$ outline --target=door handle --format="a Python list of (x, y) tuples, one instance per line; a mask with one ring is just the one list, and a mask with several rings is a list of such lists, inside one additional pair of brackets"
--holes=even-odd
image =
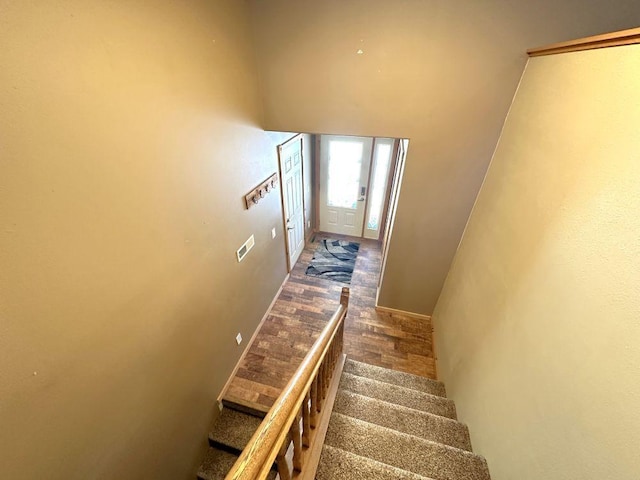
[(360, 202), (364, 201), (365, 199), (364, 195), (363, 197), (361, 197), (357, 200)]
[(294, 230), (294, 227), (287, 227), (287, 230)]

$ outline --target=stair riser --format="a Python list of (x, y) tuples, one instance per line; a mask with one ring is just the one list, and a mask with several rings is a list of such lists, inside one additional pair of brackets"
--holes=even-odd
[(471, 447), (469, 435), (466, 425), (444, 417), (396, 405), (346, 391), (339, 391), (334, 406), (334, 411), (364, 421), (385, 427), (428, 440), (455, 447), (464, 450), (471, 451)]
[(360, 480), (365, 479), (374, 480), (431, 480), (431, 479), (377, 462), (368, 458), (355, 455), (340, 449), (325, 445), (323, 451), (318, 470), (314, 480)]
[(433, 380), (427, 378), (374, 366), (351, 360), (347, 360), (345, 364), (344, 371), (351, 374), (384, 382), (442, 397), (446, 397), (446, 393), (443, 383)]
[(415, 437), (339, 414), (333, 413), (327, 434), (325, 444), (405, 470), (427, 477), (439, 480), (490, 480), (486, 461), (481, 457), (472, 453)]
[(253, 406), (245, 405), (241, 403), (226, 399), (222, 399), (223, 408), (227, 408), (251, 415), (260, 418), (264, 418), (268, 412), (267, 408), (257, 405)]
[(445, 398), (370, 379), (354, 375), (347, 373), (343, 373), (339, 388), (345, 390), (362, 395), (418, 410), (453, 419), (457, 419), (455, 406), (454, 402)]

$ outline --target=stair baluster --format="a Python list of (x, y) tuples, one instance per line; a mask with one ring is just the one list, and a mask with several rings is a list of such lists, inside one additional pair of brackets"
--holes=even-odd
[(294, 449), (293, 450), (293, 466), (294, 470), (300, 472), (302, 469), (303, 462), (302, 453), (302, 433), (300, 425), (302, 418), (301, 413), (298, 413), (291, 428), (291, 435), (293, 442)]
[(310, 420), (310, 403), (311, 401), (309, 392), (305, 395), (305, 399), (302, 405), (302, 413), (303, 425), (302, 442), (304, 447), (308, 448), (310, 445), (310, 431), (311, 427)]
[(312, 380), (311, 390), (310, 419), (310, 423), (311, 427), (315, 429), (317, 425), (318, 401), (318, 380), (317, 376)]
[[(290, 480), (303, 470), (305, 451), (312, 447), (314, 436), (312, 432), (318, 425), (318, 414), (322, 411), (335, 368), (342, 353), (343, 345), (344, 324), (349, 300), (349, 289), (345, 287), (341, 290), (340, 305), (285, 388), (276, 401), (228, 474), (225, 480), (263, 480), (267, 478), (275, 460), (281, 480)], [(286, 455), (291, 443), (293, 443), (293, 472), (291, 471)], [(328, 411), (323, 415), (330, 415)]]

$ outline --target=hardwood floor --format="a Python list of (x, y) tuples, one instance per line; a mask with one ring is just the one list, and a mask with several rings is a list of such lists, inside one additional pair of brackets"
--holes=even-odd
[[(308, 242), (282, 291), (243, 360), (223, 397), (223, 401), (266, 412), (273, 403), (295, 371), (328, 320), (337, 308), (343, 284), (306, 275), (305, 271), (312, 258), (317, 244)], [(435, 378), (431, 320), (403, 315), (377, 312), (375, 308), (375, 297), (381, 261), (380, 242), (366, 239), (319, 233), (315, 237), (315, 242), (325, 238), (337, 238), (360, 242), (360, 247), (350, 287), (351, 292), (349, 308), (345, 323), (344, 348), (349, 358), (375, 365), (428, 377)]]

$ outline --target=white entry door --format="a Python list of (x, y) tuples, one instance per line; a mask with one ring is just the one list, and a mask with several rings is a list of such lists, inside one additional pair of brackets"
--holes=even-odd
[(371, 159), (373, 138), (322, 135), (320, 146), (320, 193), (319, 218), (320, 230), (325, 232), (357, 236), (363, 236), (363, 225)]
[(302, 156), (302, 139), (300, 137), (278, 147), (285, 222), (286, 242), (289, 267), (290, 272), (304, 248), (304, 218)]

